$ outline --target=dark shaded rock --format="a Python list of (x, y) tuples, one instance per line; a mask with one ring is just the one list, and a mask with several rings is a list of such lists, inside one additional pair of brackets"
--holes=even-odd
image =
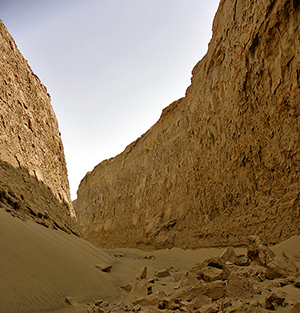
[(251, 261), (247, 256), (243, 255), (239, 255), (237, 256), (236, 257), (235, 264), (239, 266), (249, 266), (251, 262)]
[(72, 298), (67, 296), (65, 299), (65, 303), (69, 304), (67, 305), (72, 305), (73, 303)]
[(284, 302), (285, 300), (285, 296), (282, 294), (276, 293), (274, 292), (265, 298), (265, 305), (266, 309), (268, 309), (275, 310), (277, 306), (281, 305), (282, 306), (286, 305), (285, 304)]

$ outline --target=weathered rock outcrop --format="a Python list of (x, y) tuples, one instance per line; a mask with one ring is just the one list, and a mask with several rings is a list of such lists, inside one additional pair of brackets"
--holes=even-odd
[(98, 165), (81, 182), (76, 203), (76, 210), (86, 238), (94, 244), (104, 246), (135, 246), (143, 248), (158, 248), (174, 246), (193, 248), (218, 245), (238, 245), (247, 243), (247, 236), (255, 234), (264, 238), (267, 243), (275, 243), (300, 232), (300, 194), (299, 189), (300, 167), (300, 8), (299, 1), (275, 0), (222, 0), (220, 4), (213, 23), (213, 36), (206, 55), (194, 68), (191, 86), (187, 89), (186, 96), (164, 109), (158, 122), (140, 138), (128, 146), (123, 153)]
[(67, 223), (68, 216), (76, 216), (70, 198), (69, 185), (63, 147), (56, 118), (50, 102), (50, 97), (46, 89), (41, 83), (19, 51), (14, 41), (1, 21), (0, 22), (0, 135), (0, 202), (6, 206), (10, 206), (15, 215), (24, 217), (29, 216), (35, 218), (39, 217), (48, 220)]

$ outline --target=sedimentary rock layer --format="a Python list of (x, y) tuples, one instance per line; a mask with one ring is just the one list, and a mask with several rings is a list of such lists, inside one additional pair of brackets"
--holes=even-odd
[[(59, 131), (57, 120), (50, 102), (50, 97), (46, 89), (41, 83), (39, 79), (32, 71), (30, 67), (19, 51), (13, 39), (2, 22), (0, 20), (0, 150), (1, 170), (0, 183), (3, 199), (6, 194), (16, 187), (14, 184), (14, 178), (10, 178), (6, 175), (13, 172), (8, 165), (10, 165), (16, 169), (26, 170), (32, 176), (49, 188), (59, 203), (64, 204), (65, 210), (65, 215), (75, 216), (70, 197), (70, 193), (63, 147)], [(15, 197), (21, 201), (21, 195), (14, 194)], [(43, 195), (35, 195), (40, 198)]]
[(181, 247), (195, 248), (204, 246), (245, 244), (248, 235), (258, 234), (271, 244), (300, 233), (300, 218), (299, 214), (300, 196), (299, 182), (300, 157), (300, 1), (273, 0), (221, 0), (213, 25), (213, 35), (206, 55), (193, 69), (191, 86), (187, 89), (185, 97), (173, 103), (163, 111), (159, 121), (141, 137), (126, 148), (124, 152), (112, 159), (102, 162), (82, 180), (78, 192), (76, 210), (86, 238), (99, 246), (126, 246), (146, 248)]

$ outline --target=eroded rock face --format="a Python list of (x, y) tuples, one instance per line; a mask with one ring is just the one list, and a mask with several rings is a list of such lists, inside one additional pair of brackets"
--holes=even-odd
[(82, 180), (79, 188), (76, 209), (86, 239), (99, 246), (124, 246), (145, 248), (182, 247), (196, 248), (205, 246), (246, 244), (248, 235), (259, 235), (269, 243), (274, 243), (299, 233), (299, 213), (300, 195), (299, 190), (300, 140), (300, 7), (293, 2), (284, 0), (270, 1), (222, 0), (213, 23), (213, 36), (206, 55), (193, 69), (192, 85), (187, 89), (185, 97), (173, 103), (163, 111), (160, 119), (150, 130), (126, 148), (124, 152), (112, 159), (102, 162)]
[[(62, 141), (59, 132), (57, 120), (50, 102), (50, 97), (46, 89), (41, 83), (19, 51), (13, 39), (2, 22), (0, 22), (0, 144), (1, 176), (1, 186), (2, 198), (7, 198), (6, 194), (13, 193), (12, 197), (16, 203), (24, 198), (26, 191), (21, 194), (16, 185), (8, 175), (12, 174), (17, 177), (16, 172), (10, 168), (21, 169), (20, 176), (25, 175), (25, 171), (49, 188), (54, 195), (65, 215), (76, 216), (70, 198), (69, 185)], [(37, 197), (37, 204), (44, 194), (33, 194), (29, 197)], [(23, 185), (18, 186), (22, 189), (26, 184), (26, 180)], [(25, 189), (30, 190), (29, 184)], [(42, 200), (47, 203), (48, 200)]]

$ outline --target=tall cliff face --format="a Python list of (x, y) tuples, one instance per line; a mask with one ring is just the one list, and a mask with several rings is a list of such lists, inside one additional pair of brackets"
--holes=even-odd
[(98, 246), (125, 246), (145, 248), (159, 248), (175, 246), (193, 248), (217, 245), (244, 245), (249, 234), (258, 234), (271, 244), (300, 233), (300, 92), (300, 1), (274, 0), (222, 0), (220, 4), (213, 23), (213, 36), (206, 55), (194, 68), (191, 86), (187, 90), (185, 97), (173, 103), (164, 110), (158, 122), (139, 139), (127, 147), (123, 153), (98, 165), (81, 182), (75, 207), (86, 238)]
[[(0, 179), (0, 199), (7, 204), (14, 204), (15, 208), (20, 207), (20, 203), (24, 203), (25, 208), (35, 203), (36, 209), (43, 207), (52, 211), (50, 201), (59, 207), (66, 219), (68, 215), (74, 217), (74, 210), (70, 198), (70, 193), (63, 147), (56, 118), (50, 102), (50, 97), (46, 89), (41, 83), (19, 51), (14, 41), (0, 20), (0, 123), (0, 168), (1, 172)], [(37, 212), (28, 213), (36, 217)]]

